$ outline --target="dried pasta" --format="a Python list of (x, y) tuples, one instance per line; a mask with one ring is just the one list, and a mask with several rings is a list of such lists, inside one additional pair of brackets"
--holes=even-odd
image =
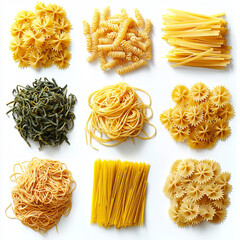
[(96, 223), (100, 226), (107, 228), (114, 226), (118, 229), (125, 227), (144, 225), (145, 200), (146, 196), (147, 178), (150, 166), (149, 164), (141, 163), (125, 162), (109, 160), (96, 160), (94, 166), (94, 174), (92, 200), (91, 223)]
[[(71, 41), (69, 33), (71, 28), (71, 24), (66, 17), (66, 13), (63, 8), (55, 4), (46, 5), (40, 2), (36, 4), (35, 12), (27, 11), (21, 11), (16, 15), (15, 20), (11, 28), (11, 34), (13, 38), (10, 44), (10, 49), (13, 53), (13, 57), (14, 61), (18, 62), (20, 68), (30, 67), (29, 66), (35, 69), (43, 68), (47, 68), (55, 64), (60, 69), (64, 69), (68, 67), (71, 56), (69, 49)], [(87, 50), (91, 51), (91, 39), (88, 38)], [(87, 32), (87, 25), (83, 31)]]
[[(151, 60), (151, 42), (150, 38), (151, 26), (151, 22), (148, 18), (145, 23), (138, 9), (135, 9), (135, 14), (137, 22), (127, 14), (125, 9), (122, 9), (120, 14), (109, 16), (109, 7), (106, 7), (100, 17), (99, 11), (95, 9), (91, 27), (86, 21), (83, 21), (83, 32), (86, 38), (87, 51), (91, 54), (87, 59), (88, 62), (92, 62), (98, 58), (100, 62), (101, 69), (104, 70), (111, 69), (117, 66), (121, 67), (116, 69), (118, 74), (124, 74), (135, 70), (146, 65), (148, 60)], [(104, 62), (102, 56), (106, 56)], [(117, 61), (120, 57), (123, 61)]]
[(175, 62), (171, 67), (182, 66), (201, 67), (215, 69), (225, 69), (230, 63), (231, 58), (230, 51), (231, 47), (227, 45), (226, 35), (228, 34), (227, 23), (223, 17), (226, 14), (214, 15), (205, 15), (173, 9), (168, 9), (171, 13), (163, 15), (164, 25), (163, 29), (165, 33), (163, 37), (173, 48), (169, 52), (167, 56), (169, 62)]
[(67, 168), (65, 164), (55, 160), (33, 158), (30, 162), (16, 163), (13, 168), (14, 173), (10, 177), (11, 181), (15, 182), (16, 184), (12, 190), (12, 194), (13, 204), (10, 204), (6, 211), (12, 206), (12, 209), (15, 216), (9, 218), (15, 218), (21, 221), (25, 225), (30, 227), (34, 230), (43, 233), (55, 226), (57, 227), (58, 222), (63, 215), (66, 216), (70, 213), (72, 205), (71, 203), (72, 193), (76, 186), (76, 184), (72, 177), (72, 173)]
[(172, 100), (176, 103), (175, 107), (165, 110), (160, 116), (160, 121), (169, 132), (173, 139), (180, 142), (186, 142), (191, 149), (210, 149), (214, 147), (218, 140), (225, 140), (231, 133), (231, 129), (229, 125), (229, 121), (234, 115), (234, 111), (230, 102), (231, 96), (226, 87), (222, 86), (216, 86), (212, 91), (203, 83), (199, 82), (194, 84), (190, 89), (183, 85), (177, 85), (172, 92)]
[(207, 221), (213, 223), (219, 223), (223, 221), (226, 216), (226, 209), (230, 203), (228, 195), (231, 190), (231, 185), (228, 183), (230, 179), (230, 173), (226, 172), (221, 172), (220, 166), (217, 162), (209, 160), (203, 160), (199, 161), (194, 159), (186, 159), (184, 160), (178, 160), (173, 163), (170, 173), (166, 179), (164, 188), (163, 189), (164, 194), (170, 199), (171, 203), (169, 210), (169, 217), (181, 227), (191, 226), (196, 225), (204, 221)]
[[(149, 139), (156, 135), (156, 127), (150, 123), (149, 120), (152, 116), (151, 101), (150, 96), (145, 91), (131, 86), (125, 83), (119, 83), (117, 84), (108, 86), (94, 92), (89, 96), (88, 103), (92, 111), (87, 121), (85, 130), (87, 141), (89, 136), (90, 144), (92, 147), (91, 140), (93, 138), (101, 144), (107, 146), (115, 146), (127, 140), (127, 139), (136, 137), (142, 139)], [(138, 96), (137, 91), (144, 92), (150, 99), (150, 104), (144, 104), (140, 97)], [(151, 125), (154, 129), (154, 133), (150, 136), (145, 132), (143, 128), (145, 124)], [(147, 110), (151, 111), (148, 117), (147, 115)], [(142, 132), (145, 136), (141, 135)]]

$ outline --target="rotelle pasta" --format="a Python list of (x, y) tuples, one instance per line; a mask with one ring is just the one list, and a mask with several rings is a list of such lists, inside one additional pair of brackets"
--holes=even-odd
[(93, 189), (92, 200), (91, 223), (96, 223), (100, 226), (107, 228), (114, 226), (118, 229), (125, 227), (144, 225), (144, 219), (145, 205), (147, 182), (147, 178), (150, 166), (149, 164), (141, 163), (125, 162), (109, 160), (96, 160), (94, 166), (94, 172)]
[[(88, 103), (92, 111), (87, 121), (85, 130), (86, 134), (86, 140), (88, 140), (88, 134), (89, 136), (90, 145), (92, 146), (91, 141), (93, 138), (101, 144), (107, 146), (115, 146), (125, 141), (129, 138), (133, 138), (136, 137), (142, 139), (149, 139), (156, 135), (156, 129), (154, 125), (149, 122), (149, 120), (152, 116), (151, 99), (148, 93), (140, 89), (132, 87), (125, 83), (119, 83), (102, 88), (94, 92), (89, 96)], [(150, 101), (149, 104), (144, 104), (140, 97), (138, 96), (137, 91), (143, 92), (148, 96)], [(154, 133), (150, 136), (145, 132), (143, 128), (145, 124), (151, 125), (154, 129)], [(147, 117), (147, 110), (150, 110), (150, 115)], [(141, 136), (141, 132), (145, 135), (146, 136)]]
[(230, 52), (231, 47), (227, 45), (226, 35), (228, 31), (227, 28), (227, 23), (224, 18), (224, 14), (206, 15), (183, 11), (172, 9), (168, 9), (171, 13), (163, 15), (164, 25), (163, 29), (165, 33), (163, 37), (173, 48), (169, 52), (167, 56), (169, 62), (175, 62), (171, 67), (182, 66), (199, 67), (217, 69), (225, 69), (230, 62), (231, 57)]
[(230, 173), (221, 171), (220, 165), (216, 161), (206, 160), (199, 161), (194, 159), (186, 159), (184, 160), (178, 160), (173, 163), (170, 173), (167, 178), (163, 189), (164, 193), (171, 201), (171, 206), (169, 209), (169, 215), (172, 220), (178, 224), (178, 226), (183, 227), (196, 225), (204, 221), (206, 221), (217, 224), (223, 221), (226, 216), (226, 209), (230, 202), (228, 195), (231, 192), (232, 186), (228, 183), (230, 179)]
[(91, 25), (91, 27), (87, 21), (83, 21), (83, 32), (86, 38), (87, 51), (91, 54), (87, 59), (88, 62), (92, 62), (98, 58), (102, 69), (105, 70), (113, 68), (117, 66), (122, 66), (116, 70), (118, 74), (124, 74), (137, 69), (147, 64), (147, 60), (151, 60), (151, 42), (150, 38), (151, 22), (148, 18), (144, 21), (138, 9), (135, 9), (135, 13), (136, 21), (128, 15), (125, 9), (122, 9), (120, 14), (109, 16), (110, 9), (107, 6), (100, 17), (99, 9), (95, 9)]
[(76, 186), (76, 184), (72, 177), (72, 173), (67, 168), (65, 164), (55, 160), (33, 158), (30, 162), (16, 163), (13, 168), (14, 172), (10, 179), (17, 184), (12, 190), (12, 196), (13, 202), (6, 210), (6, 215), (8, 208), (12, 205), (12, 209), (15, 216), (9, 218), (15, 218), (21, 221), (25, 225), (30, 227), (34, 230), (43, 233), (55, 226), (57, 227), (58, 222), (63, 215), (66, 216), (70, 213), (72, 205), (71, 201), (72, 193)]
[(172, 92), (172, 100), (176, 103), (175, 107), (164, 111), (160, 116), (160, 121), (169, 132), (174, 140), (180, 142), (187, 142), (188, 146), (194, 149), (209, 149), (215, 146), (216, 142), (219, 140), (224, 140), (232, 133), (228, 122), (234, 115), (234, 111), (230, 101), (231, 95), (225, 86), (216, 86), (212, 91), (203, 83), (200, 82), (193, 85), (190, 89), (183, 85), (177, 85)]
[(24, 10), (19, 12), (15, 17), (15, 21), (11, 28), (11, 35), (14, 37), (10, 44), (10, 49), (13, 53), (13, 59), (19, 63), (19, 67), (24, 68), (30, 66), (35, 69), (39, 69), (40, 67), (47, 68), (54, 64), (60, 69), (64, 69), (68, 67), (71, 56), (69, 49), (71, 41), (69, 34), (71, 28), (71, 24), (66, 17), (66, 13), (63, 8), (55, 4), (46, 5), (40, 2), (36, 4), (35, 12), (33, 12)]

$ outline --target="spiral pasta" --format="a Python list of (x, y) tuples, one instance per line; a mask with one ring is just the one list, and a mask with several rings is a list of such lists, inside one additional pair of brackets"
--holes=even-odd
[[(19, 67), (23, 68), (30, 66), (35, 69), (39, 69), (40, 67), (47, 68), (55, 64), (58, 68), (63, 69), (68, 67), (71, 56), (68, 50), (71, 42), (69, 34), (71, 28), (71, 24), (66, 17), (66, 13), (63, 8), (55, 4), (50, 4), (46, 5), (43, 3), (38, 2), (35, 8), (35, 12), (27, 11), (21, 11), (16, 15), (14, 24), (11, 27), (10, 31), (13, 38), (10, 44), (10, 49), (13, 53), (13, 57), (14, 61), (18, 62)], [(88, 48), (90, 51), (90, 43), (88, 40)], [(51, 51), (55, 51), (54, 55)]]
[(193, 226), (205, 221), (215, 223), (219, 223), (223, 221), (226, 215), (226, 209), (230, 203), (228, 195), (231, 190), (231, 185), (228, 183), (230, 179), (230, 174), (227, 172), (221, 172), (219, 164), (215, 161), (205, 160), (200, 161), (193, 159), (186, 159), (184, 160), (178, 160), (174, 162), (171, 168), (170, 174), (167, 176), (163, 190), (164, 194), (170, 199), (171, 205), (168, 212), (171, 219), (178, 224), (179, 227)]
[[(186, 142), (191, 149), (210, 149), (214, 147), (218, 140), (225, 140), (231, 133), (231, 129), (229, 125), (229, 121), (234, 115), (234, 110), (230, 102), (230, 93), (224, 86), (218, 86), (211, 90), (203, 83), (200, 82), (193, 85), (190, 89), (183, 85), (177, 85), (173, 90), (171, 96), (176, 105), (172, 108), (165, 110), (160, 116), (160, 121), (169, 132), (172, 137), (175, 141)], [(218, 104), (221, 99), (222, 103)]]
[[(146, 94), (150, 97), (146, 92), (140, 89), (131, 87), (131, 86), (125, 83), (120, 83), (108, 86), (94, 92), (90, 95), (88, 100), (89, 106), (92, 110), (86, 125), (85, 132), (86, 130), (86, 137), (89, 133), (90, 144), (91, 146), (91, 139), (93, 138), (103, 145), (108, 146), (115, 146), (127, 140), (127, 139), (136, 137), (142, 139), (150, 139), (156, 134), (156, 128), (149, 121), (152, 115), (152, 110), (150, 106), (151, 100), (149, 105), (143, 103), (136, 91), (140, 91)], [(154, 128), (154, 133), (150, 136), (144, 131), (143, 127), (146, 123), (150, 125)], [(147, 116), (147, 109), (151, 111), (150, 116)], [(146, 137), (140, 135), (141, 131)], [(100, 135), (96, 133), (100, 133)]]
[[(146, 27), (139, 10), (135, 9), (137, 22), (127, 14), (126, 10), (122, 9), (120, 14), (116, 14), (112, 16), (109, 16), (109, 7), (106, 7), (100, 17), (99, 11), (95, 9), (91, 27), (91, 30), (87, 21), (83, 21), (83, 32), (86, 38), (87, 50), (91, 55), (86, 59), (89, 63), (99, 58), (101, 69), (105, 70), (120, 66), (117, 70), (117, 74), (124, 74), (135, 70), (146, 65), (148, 60), (151, 60), (151, 41), (150, 39), (151, 23), (150, 19), (146, 20)], [(108, 56), (104, 61), (103, 56)], [(118, 61), (118, 59), (122, 59), (122, 61)], [(110, 56), (111, 60), (108, 60)]]

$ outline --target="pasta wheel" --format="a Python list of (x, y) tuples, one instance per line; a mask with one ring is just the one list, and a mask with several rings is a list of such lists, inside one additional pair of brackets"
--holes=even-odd
[(199, 162), (195, 167), (195, 171), (192, 177), (195, 182), (202, 184), (208, 182), (213, 176), (213, 169), (207, 164), (203, 162)]
[(216, 184), (210, 184), (206, 186), (205, 189), (205, 194), (207, 195), (209, 199), (214, 200), (218, 200), (222, 198), (223, 198), (223, 192), (221, 188), (222, 187)]
[(178, 175), (179, 175), (184, 178), (191, 176), (195, 169), (194, 162), (188, 159), (182, 161), (178, 164), (177, 171)]
[(174, 102), (179, 105), (186, 105), (189, 100), (189, 90), (186, 86), (182, 85), (177, 85), (173, 90), (171, 95)]
[(170, 130), (171, 129), (173, 125), (171, 113), (172, 113), (172, 109), (167, 109), (169, 110), (165, 110), (160, 116), (160, 120), (161, 122), (167, 130)]
[(211, 102), (215, 105), (219, 107), (221, 107), (228, 103), (230, 100), (231, 96), (229, 92), (226, 87), (222, 86), (218, 86), (214, 88), (212, 92), (213, 93), (211, 97), (210, 98)]
[(180, 210), (180, 212), (183, 217), (188, 221), (191, 221), (197, 217), (199, 213), (199, 206), (196, 204), (189, 202), (185, 202), (181, 205)]
[(212, 221), (215, 214), (216, 210), (215, 212), (215, 209), (209, 204), (205, 205), (201, 205), (199, 209), (200, 216), (201, 215), (204, 219), (205, 220), (210, 221), (211, 219)]
[(200, 107), (196, 106), (191, 106), (187, 109), (186, 116), (188, 121), (192, 126), (196, 126), (200, 123), (202, 122), (203, 118), (203, 111)]
[(186, 139), (187, 141), (187, 139), (189, 135), (189, 128), (187, 127), (183, 129), (175, 126), (174, 126), (170, 129), (170, 133), (172, 137), (175, 141), (184, 142)]
[(219, 121), (215, 122), (213, 126), (214, 136), (218, 138), (219, 139), (224, 140), (231, 134), (231, 130), (227, 122), (226, 122), (222, 120), (217, 120)]
[(217, 113), (218, 117), (224, 121), (229, 121), (234, 115), (235, 114), (232, 106), (230, 103), (226, 103), (225, 105), (219, 108), (217, 108)]
[(204, 84), (200, 82), (195, 84), (194, 84), (190, 90), (190, 95), (194, 101), (200, 102), (206, 100), (206, 99), (209, 95), (209, 91), (210, 91), (208, 87)]
[(173, 109), (172, 114), (172, 118), (173, 124), (180, 128), (184, 128), (183, 129), (187, 127), (188, 126), (188, 122), (185, 110), (181, 107), (177, 106)]
[(186, 189), (187, 189), (187, 194), (192, 200), (192, 201), (196, 202), (196, 201), (201, 199), (205, 193), (204, 194), (204, 190), (203, 186), (200, 185), (195, 182), (191, 182), (193, 183), (189, 183)]
[(205, 121), (203, 121), (198, 125), (197, 125), (195, 130), (197, 138), (198, 138), (203, 141), (210, 140), (211, 136), (212, 138), (213, 133), (213, 129), (211, 124)]

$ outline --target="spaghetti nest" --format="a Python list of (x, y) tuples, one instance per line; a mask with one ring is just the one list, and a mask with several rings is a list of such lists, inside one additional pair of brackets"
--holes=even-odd
[[(16, 186), (12, 189), (13, 211), (17, 219), (34, 230), (43, 233), (55, 226), (62, 216), (62, 215), (66, 216), (70, 213), (72, 204), (71, 203), (72, 193), (76, 186), (75, 182), (72, 177), (72, 173), (67, 169), (66, 165), (58, 161), (34, 158), (29, 162), (14, 164), (14, 172), (11, 178), (12, 182), (16, 182)], [(22, 170), (19, 172), (16, 170), (18, 169)], [(73, 183), (75, 186), (71, 187)]]
[[(152, 116), (151, 99), (146, 91), (132, 87), (125, 83), (119, 83), (117, 84), (108, 86), (92, 93), (89, 97), (88, 103), (92, 111), (86, 125), (86, 134), (88, 133), (90, 137), (90, 145), (92, 137), (93, 138), (103, 145), (108, 146), (114, 146), (126, 141), (129, 137), (133, 139), (135, 137), (142, 139), (151, 139), (156, 133), (156, 127), (150, 123), (149, 120)], [(148, 95), (150, 101), (149, 105), (144, 104), (143, 102), (136, 92), (136, 90), (140, 91)], [(150, 125), (154, 128), (154, 132), (150, 137), (143, 129), (144, 122)], [(151, 110), (150, 116), (147, 116), (147, 109)], [(139, 136), (142, 131), (146, 136)]]

